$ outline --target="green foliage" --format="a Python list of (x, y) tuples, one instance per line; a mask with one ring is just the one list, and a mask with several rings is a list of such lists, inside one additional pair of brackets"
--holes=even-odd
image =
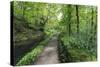
[(49, 38), (39, 43), (38, 46), (28, 53), (16, 64), (17, 66), (21, 65), (25, 65), (30, 64), (33, 60), (33, 63), (36, 59), (37, 56), (38, 58), (38, 56), (42, 51), (49, 39)]
[[(95, 61), (97, 56), (96, 57), (97, 53), (96, 55), (96, 48), (97, 50), (96, 46), (96, 42), (95, 38), (92, 42), (91, 44), (91, 42), (86, 40), (84, 37), (85, 35), (80, 37), (79, 39), (73, 36), (69, 37), (66, 35), (62, 38), (62, 40), (64, 44), (67, 48), (68, 52), (70, 53), (72, 58), (73, 58), (72, 61)], [(91, 36), (90, 34), (88, 37), (92, 37)], [(94, 37), (94, 35), (92, 36), (93, 37)], [(90, 39), (89, 38), (89, 40), (90, 40)]]
[[(58, 4), (44, 3), (30, 2), (14, 1), (14, 6), (13, 4), (14, 9), (14, 13), (13, 20), (14, 18), (13, 25), (13, 33), (14, 37), (13, 40), (14, 42), (18, 42), (27, 40), (31, 39), (38, 38), (38, 36), (37, 34), (41, 32), (46, 33), (46, 35), (48, 38), (51, 37), (58, 35), (59, 35), (59, 45), (58, 47), (59, 55), (61, 62), (65, 62), (82, 61), (92, 61), (97, 59), (97, 38), (96, 34), (97, 34), (96, 30), (97, 22), (97, 11), (96, 13), (97, 8), (94, 6), (89, 6), (77, 5), (79, 6), (73, 5)], [(30, 64), (31, 62), (35, 60), (38, 54), (40, 54), (44, 47), (47, 41), (47, 39), (44, 41), (39, 43), (39, 45), (34, 49), (30, 52), (25, 55), (17, 64), (18, 65)]]

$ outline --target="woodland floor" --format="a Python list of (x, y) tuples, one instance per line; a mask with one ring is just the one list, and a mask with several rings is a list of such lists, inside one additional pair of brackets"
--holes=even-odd
[(46, 47), (45, 47), (43, 51), (38, 57), (35, 63), (34, 62), (35, 65), (44, 64), (55, 64), (59, 63), (58, 55), (57, 51), (57, 47), (58, 43), (57, 37), (53, 37), (48, 43)]

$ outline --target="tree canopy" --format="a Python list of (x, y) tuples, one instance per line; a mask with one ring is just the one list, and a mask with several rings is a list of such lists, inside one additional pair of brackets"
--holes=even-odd
[[(13, 7), (13, 17), (14, 21), (13, 22), (13, 32), (14, 36), (13, 40), (15, 43), (19, 42), (36, 38), (38, 39), (37, 34), (45, 33), (45, 39), (50, 37), (57, 36), (58, 34), (59, 46), (60, 47), (59, 50), (60, 54), (58, 54), (62, 56), (59, 56), (64, 58), (60, 60), (62, 61), (61, 62), (79, 61), (85, 61), (96, 60), (97, 56), (97, 10), (96, 6), (82, 5), (78, 5), (64, 4), (48, 3), (32, 2), (14, 1), (12, 5)], [(64, 60), (65, 56), (66, 58), (66, 53), (67, 49), (72, 59), (70, 61), (66, 61), (66, 59)], [(67, 57), (68, 59), (68, 56)]]

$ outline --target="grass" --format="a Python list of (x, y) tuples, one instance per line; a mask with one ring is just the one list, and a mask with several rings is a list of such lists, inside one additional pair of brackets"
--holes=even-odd
[(39, 45), (30, 52), (25, 55), (16, 65), (17, 66), (26, 65), (30, 64), (30, 63), (35, 61), (37, 57), (42, 51), (49, 39), (48, 37), (47, 39), (46, 39), (38, 44)]

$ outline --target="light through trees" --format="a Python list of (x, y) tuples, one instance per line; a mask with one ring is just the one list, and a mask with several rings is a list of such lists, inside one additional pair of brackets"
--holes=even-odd
[[(44, 48), (45, 49), (47, 42), (54, 44), (54, 41), (58, 42), (57, 43), (57, 47), (59, 60), (61, 63), (71, 62), (88, 61), (93, 61), (97, 60), (97, 26), (97, 8), (96, 6), (82, 5), (61, 4), (51, 3), (30, 2), (15, 1), (11, 3), (11, 5), (13, 9), (13, 15), (11, 15), (13, 20), (13, 40), (15, 52), (15, 65), (20, 65), (29, 64), (34, 60), (30, 60), (32, 59), (36, 60), (36, 57), (38, 57), (38, 54), (43, 53), (41, 52)], [(49, 41), (54, 37), (58, 39), (57, 40)], [(43, 45), (44, 43), (45, 45), (45, 46)]]

